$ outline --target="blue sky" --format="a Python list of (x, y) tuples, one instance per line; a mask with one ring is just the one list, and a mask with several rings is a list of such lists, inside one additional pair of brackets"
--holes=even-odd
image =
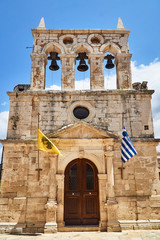
[[(44, 17), (47, 30), (48, 29), (116, 29), (118, 17), (121, 17), (125, 28), (131, 30), (129, 41), (130, 53), (132, 53), (132, 63), (133, 81), (149, 81), (149, 87), (156, 90), (155, 96), (152, 103), (153, 107), (153, 113), (155, 128), (155, 136), (160, 138), (160, 64), (160, 0), (154, 0), (150, 1), (138, 0), (131, 1), (127, 0), (116, 0), (112, 1), (104, 0), (83, 0), (79, 1), (73, 0), (61, 0), (57, 1), (49, 0), (44, 1), (40, 0), (13, 0), (1, 0), (0, 16), (1, 28), (1, 33), (0, 44), (1, 48), (0, 67), (1, 86), (0, 91), (0, 138), (4, 138), (7, 119), (7, 112), (9, 109), (9, 101), (6, 92), (13, 90), (14, 86), (21, 83), (30, 84), (30, 75), (31, 65), (30, 54), (33, 49), (26, 49), (27, 46), (31, 47), (33, 42), (31, 28), (36, 28), (41, 18)], [(54, 82), (51, 75), (48, 85), (59, 84), (58, 82)], [(88, 78), (83, 75), (79, 78)]]

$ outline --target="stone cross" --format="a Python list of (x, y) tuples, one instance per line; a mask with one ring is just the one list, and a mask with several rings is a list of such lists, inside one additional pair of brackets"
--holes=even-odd
[(122, 167), (117, 168), (121, 170), (121, 179), (123, 179), (123, 170), (126, 168), (122, 166)]

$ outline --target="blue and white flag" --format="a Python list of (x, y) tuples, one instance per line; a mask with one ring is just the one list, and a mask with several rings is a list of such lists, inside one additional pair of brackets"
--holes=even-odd
[(124, 163), (125, 162), (129, 160), (130, 157), (131, 159), (134, 155), (138, 154), (137, 153), (126, 131), (125, 127), (123, 127), (122, 134), (121, 152), (121, 159)]

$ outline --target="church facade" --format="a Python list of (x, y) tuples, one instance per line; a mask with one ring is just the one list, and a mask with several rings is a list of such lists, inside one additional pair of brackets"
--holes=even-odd
[[(8, 130), (6, 139), (1, 141), (4, 147), (0, 203), (0, 232), (38, 232), (53, 233), (59, 231), (120, 231), (126, 229), (158, 229), (160, 225), (160, 184), (158, 168), (156, 147), (159, 140), (154, 138), (151, 104), (153, 90), (148, 90), (146, 81), (132, 84), (131, 63), (131, 56), (128, 45), (128, 39), (130, 31), (125, 29), (120, 19), (116, 30), (62, 30), (46, 29), (43, 18), (38, 27), (32, 30), (33, 38), (33, 51), (31, 55), (31, 85), (17, 85), (12, 92), (8, 92), (10, 103)], [(87, 59), (90, 67), (90, 90), (75, 90), (75, 63), (80, 60), (80, 70), (84, 71), (83, 67), (87, 68), (84, 60)], [(61, 90), (45, 89), (47, 59), (52, 61), (50, 70), (57, 70), (57, 61), (61, 60)], [(124, 125), (138, 154), (123, 164), (121, 159), (121, 132)], [(116, 69), (116, 90), (107, 90), (104, 86), (104, 59), (113, 58)], [(41, 130), (55, 145), (62, 152), (63, 156), (48, 152), (38, 151), (37, 142), (38, 123)]]

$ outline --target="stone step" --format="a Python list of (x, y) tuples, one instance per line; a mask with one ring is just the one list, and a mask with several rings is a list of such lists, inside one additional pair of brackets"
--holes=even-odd
[(100, 231), (100, 227), (97, 225), (84, 225), (76, 226), (72, 225), (74, 226), (70, 226), (60, 227), (58, 228), (58, 232), (83, 232), (98, 231), (96, 232)]

